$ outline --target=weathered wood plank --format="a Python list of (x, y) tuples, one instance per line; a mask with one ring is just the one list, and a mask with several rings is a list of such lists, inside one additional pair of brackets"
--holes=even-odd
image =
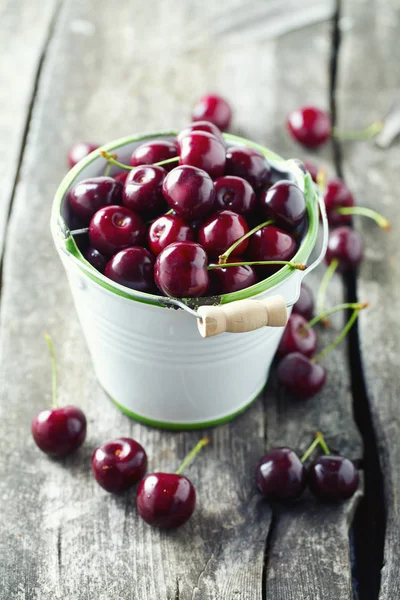
[(35, 89), (39, 65), (46, 45), (58, 4), (58, 0), (44, 0), (40, 5), (40, 11), (34, 4), (16, 0), (12, 2), (0, 0), (0, 34), (3, 48), (0, 65), (0, 153), (2, 158), (0, 165), (0, 177), (2, 182), (0, 196), (0, 260), (2, 254), (6, 227), (16, 178), (20, 161), (21, 150), (25, 142), (24, 138), (32, 98)]
[[(71, 0), (63, 6), (43, 72), (9, 229), (9, 244), (4, 271), (4, 292), (1, 317), (2, 335), (0, 343), (3, 434), (0, 439), (0, 454), (6, 461), (7, 471), (0, 480), (2, 499), (0, 549), (3, 584), (7, 599), (57, 600), (66, 598), (203, 600), (261, 599), (265, 548), (272, 513), (254, 490), (253, 470), (264, 449), (277, 444), (289, 444), (301, 451), (317, 429), (323, 429), (334, 446), (357, 458), (361, 452), (352, 421), (344, 348), (332, 356), (329, 384), (318, 398), (302, 404), (271, 392), (233, 423), (212, 431), (212, 442), (188, 472), (199, 491), (199, 507), (193, 519), (183, 529), (167, 534), (150, 529), (136, 516), (133, 492), (117, 499), (101, 490), (90, 475), (90, 456), (95, 445), (118, 435), (132, 435), (148, 449), (151, 469), (174, 468), (201, 433), (174, 434), (151, 430), (132, 422), (113, 408), (97, 386), (61, 266), (55, 256), (47, 226), (52, 196), (65, 169), (65, 152), (71, 141), (81, 138), (105, 140), (133, 131), (185, 125), (191, 101), (211, 86), (235, 100), (235, 129), (288, 155), (298, 155), (299, 149), (287, 139), (281, 127), (286, 111), (302, 102), (307, 92), (327, 104), (327, 80), (318, 82), (315, 73), (327, 73), (330, 28), (325, 24), (312, 26), (276, 41), (260, 34), (260, 23), (254, 18), (258, 34), (252, 42), (250, 25), (246, 45), (241, 45), (241, 30), (236, 27), (239, 13), (246, 14), (246, 5), (229, 2), (201, 6), (194, 1), (178, 4), (168, 1), (160, 2), (150, 44), (146, 31), (153, 8), (125, 3), (116, 12), (109, 2)], [(265, 587), (270, 598), (299, 598), (312, 588), (322, 591), (329, 582), (334, 598), (350, 598), (347, 528), (353, 505), (317, 511), (313, 503), (304, 502), (292, 511), (281, 511), (270, 540)], [(62, 401), (81, 405), (89, 418), (88, 440), (77, 454), (60, 464), (46, 459), (36, 450), (29, 434), (31, 417), (49, 400), (50, 368), (42, 335), (47, 329), (55, 339), (60, 366)], [(296, 548), (307, 572), (307, 584), (299, 578), (287, 581), (287, 561), (281, 559), (283, 551), (294, 559)], [(194, 29), (218, 33), (217, 50), (206, 43), (186, 50)], [(314, 560), (327, 565), (336, 543), (339, 550), (335, 558), (343, 574), (329, 578), (328, 571), (315, 569)], [(331, 287), (331, 301), (342, 296), (339, 279)], [(330, 535), (330, 544), (316, 546), (311, 540)], [(227, 24), (223, 35), (215, 27), (215, 17)], [(225, 50), (223, 37), (229, 33), (230, 43)], [(170, 36), (169, 31), (180, 31), (182, 36)], [(294, 537), (305, 543), (294, 547)], [(256, 4), (264, 15), (264, 2)], [(306, 77), (297, 70), (302, 63)]]
[[(398, 503), (400, 488), (400, 461), (398, 405), (399, 390), (398, 361), (400, 349), (396, 314), (399, 306), (400, 288), (399, 252), (397, 231), (400, 225), (398, 206), (398, 167), (400, 159), (400, 146), (397, 140), (388, 150), (381, 150), (373, 143), (350, 143), (344, 146), (344, 172), (359, 204), (379, 210), (389, 218), (394, 231), (389, 235), (377, 230), (375, 225), (366, 219), (358, 219), (355, 224), (365, 241), (365, 259), (360, 270), (357, 287), (359, 296), (370, 301), (371, 307), (360, 319), (360, 343), (369, 404), (378, 441), (379, 457), (383, 474), (387, 518), (380, 600), (391, 600), (400, 596), (400, 536), (399, 531), (400, 515)], [(346, 24), (339, 55), (339, 81), (338, 98), (340, 127), (357, 128), (385, 115), (399, 89), (400, 80), (398, 70), (400, 55), (398, 36), (400, 21), (399, 6), (382, 0), (367, 3), (354, 1), (342, 3), (342, 22)]]

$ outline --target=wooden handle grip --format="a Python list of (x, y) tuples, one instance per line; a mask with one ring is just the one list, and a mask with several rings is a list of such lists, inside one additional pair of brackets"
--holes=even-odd
[(200, 306), (197, 312), (201, 317), (198, 321), (198, 326), (200, 333), (204, 338), (218, 335), (224, 332), (239, 333), (252, 331), (268, 325), (272, 327), (281, 327), (286, 325), (288, 317), (285, 299), (281, 296), (274, 296), (261, 300), (241, 300), (224, 305), (214, 306)]

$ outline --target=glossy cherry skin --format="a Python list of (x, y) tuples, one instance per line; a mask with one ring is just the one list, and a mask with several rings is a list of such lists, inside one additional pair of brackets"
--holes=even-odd
[(125, 207), (115, 206), (108, 206), (96, 212), (91, 221), (89, 227), (89, 237), (91, 245), (105, 255), (111, 256), (120, 250), (130, 246), (140, 245), (145, 241), (146, 233), (146, 229), (145, 225), (140, 217)]
[(102, 254), (96, 249), (90, 246), (85, 252), (84, 256), (88, 262), (98, 270), (98, 271), (103, 272), (106, 266), (107, 260), (103, 254)]
[[(287, 261), (291, 260), (296, 252), (296, 243), (294, 237), (290, 234), (272, 225), (264, 227), (253, 234), (249, 239), (248, 255), (251, 261), (269, 261), (278, 260)], [(257, 268), (261, 274), (271, 274), (282, 268), (282, 265), (265, 265)]]
[(208, 94), (201, 97), (194, 107), (192, 113), (192, 121), (197, 121), (202, 120), (209, 121), (218, 127), (222, 132), (228, 129), (230, 125), (232, 117), (232, 110), (229, 104), (225, 99), (218, 95), (212, 94), (214, 95)]
[[(224, 253), (232, 244), (238, 240), (249, 231), (247, 224), (244, 217), (232, 211), (226, 210), (221, 210), (214, 214), (205, 221), (198, 231), (198, 240), (210, 257), (217, 257)], [(230, 256), (237, 256), (243, 254), (248, 245), (248, 239), (244, 239), (232, 252)]]
[(98, 148), (99, 148), (99, 145), (88, 142), (81, 141), (76, 143), (72, 145), (68, 152), (68, 163), (70, 168), (74, 167), (79, 161)]
[(156, 285), (167, 295), (173, 297), (195, 297), (204, 295), (208, 288), (209, 284), (209, 278), (207, 268), (207, 255), (203, 248), (200, 244), (193, 242), (176, 242), (166, 247), (158, 256), (155, 263), (154, 276)]
[(346, 458), (336, 455), (326, 455), (318, 458), (310, 465), (308, 472), (308, 484), (313, 494), (321, 500), (331, 502), (335, 502), (342, 501), (351, 497), (357, 491), (359, 483), (359, 476), (358, 471), (353, 462)]
[(294, 110), (289, 115), (287, 119), (287, 126), (290, 133), (294, 139), (304, 146), (310, 148), (316, 148), (325, 143), (331, 137), (331, 122), (329, 114), (327, 112), (312, 106), (306, 106)]
[(338, 259), (339, 262), (337, 270), (343, 273), (355, 270), (363, 258), (363, 243), (361, 238), (355, 230), (347, 226), (341, 226), (331, 231), (328, 238), (328, 248), (325, 256), (325, 260), (329, 265), (333, 259)]
[(299, 298), (293, 307), (293, 313), (300, 314), (308, 321), (313, 317), (314, 311), (314, 302), (313, 295), (310, 289), (306, 284), (302, 283), (301, 285)]
[(125, 170), (122, 171), (113, 175), (112, 177), (123, 184), (125, 184), (126, 179), (130, 172), (131, 171)]
[(310, 359), (299, 352), (293, 352), (285, 356), (279, 364), (277, 372), (280, 383), (292, 393), (300, 398), (308, 398), (314, 395), (320, 391), (324, 385), (326, 380), (326, 370), (320, 365), (311, 361)]
[(147, 456), (145, 450), (139, 443), (132, 439), (122, 437), (106, 443), (95, 449), (91, 461), (92, 470), (95, 478), (99, 485), (109, 492), (119, 493), (124, 491), (136, 483), (145, 476), (147, 465)]
[(138, 512), (145, 522), (153, 526), (161, 528), (176, 528), (186, 523), (193, 513), (196, 505), (196, 493), (193, 485), (187, 477), (176, 474), (158, 472), (147, 475), (141, 482), (138, 488), (136, 501)]
[(334, 227), (351, 223), (351, 215), (342, 215), (337, 212), (337, 208), (348, 207), (353, 207), (355, 203), (354, 198), (349, 189), (341, 179), (337, 178), (328, 180), (324, 196), (324, 201), (330, 226)]
[(266, 161), (265, 157), (255, 149), (247, 147), (232, 147), (227, 150), (226, 157), (226, 163), (225, 174), (240, 177), (248, 181), (256, 191), (265, 186), (269, 183), (270, 172), (270, 168)]
[[(176, 144), (173, 142), (165, 140), (154, 140), (143, 143), (133, 151), (130, 161), (131, 166), (137, 166), (145, 164), (149, 165), (163, 161), (178, 156), (178, 150)], [(175, 163), (170, 164), (164, 167), (168, 170), (174, 167)]]
[(216, 138), (224, 145), (225, 141), (220, 130), (217, 126), (212, 123), (208, 121), (194, 121), (187, 127), (180, 132), (177, 137), (177, 143), (180, 147), (180, 143), (183, 137), (190, 133), (194, 131), (203, 131), (212, 134)]
[(281, 501), (285, 502), (297, 499), (303, 492), (306, 486), (306, 471), (304, 466), (295, 452), (291, 449), (287, 447), (272, 448), (259, 462), (256, 471), (256, 482), (259, 489), (263, 496), (272, 501)]
[[(240, 265), (233, 267), (221, 267), (216, 269), (212, 269), (208, 271), (210, 282), (208, 293), (209, 296), (214, 295), (218, 295), (232, 293), (249, 287), (257, 283), (257, 277), (253, 267), (246, 265)], [(238, 257), (233, 257), (228, 259), (230, 263), (246, 261), (244, 258)]]
[(76, 184), (71, 190), (69, 194), (69, 201), (71, 208), (76, 215), (82, 219), (85, 224), (88, 224), (93, 215), (102, 207), (121, 204), (123, 185), (111, 177), (100, 176), (85, 179)]
[(259, 200), (259, 204), (266, 219), (271, 218), (279, 226), (290, 232), (294, 230), (304, 221), (306, 213), (306, 201), (303, 193), (297, 185), (291, 182), (285, 181), (279, 181), (267, 190), (261, 193)]
[(317, 344), (317, 336), (313, 328), (304, 329), (308, 321), (300, 315), (292, 312), (284, 331), (277, 351), (277, 357), (283, 357), (292, 352), (299, 352), (304, 355), (310, 357), (314, 354)]
[(195, 237), (195, 232), (192, 226), (176, 215), (170, 214), (172, 215), (163, 215), (157, 218), (151, 225), (148, 232), (148, 246), (155, 257), (167, 246), (172, 243), (180, 241), (194, 241)]
[(249, 215), (255, 210), (257, 202), (256, 196), (254, 191), (250, 184), (243, 178), (234, 176), (225, 176), (217, 179), (214, 183), (216, 194), (215, 207), (218, 209), (228, 209), (245, 216)]
[(213, 135), (204, 131), (194, 131), (181, 138), (180, 143), (180, 154), (179, 165), (190, 165), (202, 169), (208, 173), (211, 178), (216, 178), (222, 175), (224, 172), (226, 160), (224, 145)]
[(175, 168), (168, 174), (163, 183), (163, 195), (168, 204), (176, 213), (179, 216), (186, 220), (195, 220), (207, 216), (213, 209), (215, 198), (215, 191), (212, 179), (205, 171), (189, 165), (184, 165)]
[(310, 174), (314, 182), (317, 182), (317, 177), (319, 170), (318, 166), (313, 163), (310, 161), (304, 161), (304, 165), (307, 170)]
[(151, 293), (156, 290), (154, 282), (154, 258), (148, 250), (140, 246), (132, 246), (124, 249), (115, 254), (106, 265), (104, 273), (110, 279), (122, 285), (142, 292)]
[(147, 217), (162, 211), (166, 205), (165, 201), (162, 194), (162, 184), (168, 172), (162, 167), (150, 165), (142, 165), (131, 170), (126, 180), (122, 195), (122, 201), (123, 205), (140, 215)]
[(31, 428), (33, 437), (36, 444), (43, 452), (55, 458), (61, 458), (72, 453), (80, 447), (85, 439), (86, 435), (87, 422), (84, 413), (79, 408), (72, 406), (65, 406), (59, 408), (42, 410), (33, 419)]

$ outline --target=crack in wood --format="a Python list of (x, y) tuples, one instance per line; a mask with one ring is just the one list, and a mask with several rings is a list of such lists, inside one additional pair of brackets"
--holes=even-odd
[(62, 530), (61, 525), (60, 525), (57, 532), (57, 555), (58, 569), (58, 573), (60, 581), (61, 583), (62, 565)]
[(277, 521), (277, 517), (275, 511), (271, 508), (271, 518), (270, 522), (267, 536), (265, 544), (264, 556), (262, 574), (262, 600), (267, 600), (267, 593), (266, 586), (268, 565), (271, 547), (272, 545), (272, 539), (274, 535)]

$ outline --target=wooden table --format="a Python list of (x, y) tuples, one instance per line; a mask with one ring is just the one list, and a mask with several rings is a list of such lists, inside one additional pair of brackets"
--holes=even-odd
[[(120, 2), (105, 0), (43, 0), (39, 3), (0, 0), (1, 57), (0, 62), (0, 170), (1, 174), (0, 235), (3, 258), (1, 277), (1, 357), (0, 598), (6, 600), (259, 600), (347, 600), (397, 600), (400, 596), (400, 522), (398, 497), (400, 482), (398, 324), (400, 266), (397, 235), (399, 143), (384, 151), (371, 142), (330, 143), (316, 157), (302, 150), (287, 136), (283, 124), (289, 110), (307, 102), (331, 109), (335, 122), (342, 127), (360, 127), (385, 114), (399, 88), (399, 46), (400, 5), (394, 0), (348, 0), (340, 6), (331, 1), (280, 2), (259, 0)], [(134, 492), (116, 498), (96, 485), (90, 471), (90, 456), (96, 445), (119, 435), (133, 436), (147, 448), (151, 469), (173, 469), (204, 432), (170, 433), (147, 428), (124, 417), (107, 399), (96, 382), (62, 267), (55, 254), (48, 227), (51, 199), (66, 169), (66, 149), (77, 139), (105, 141), (138, 131), (179, 128), (188, 122), (191, 103), (209, 89), (225, 94), (235, 108), (234, 131), (271, 147), (282, 155), (316, 159), (331, 174), (343, 174), (362, 205), (380, 208), (392, 222), (394, 232), (389, 236), (364, 219), (354, 223), (366, 241), (366, 256), (357, 278), (333, 279), (328, 303), (357, 298), (372, 302), (347, 342), (325, 361), (329, 371), (328, 384), (318, 396), (306, 402), (296, 401), (277, 387), (273, 373), (262, 397), (244, 414), (231, 423), (206, 432), (213, 440), (187, 472), (198, 489), (198, 507), (192, 520), (181, 529), (167, 533), (151, 529), (136, 516)], [(343, 505), (322, 506), (307, 495), (293, 507), (270, 507), (256, 492), (253, 474), (258, 459), (271, 446), (286, 444), (301, 452), (320, 428), (330, 444), (364, 467), (365, 490)], [(59, 360), (61, 401), (81, 405), (88, 417), (88, 438), (81, 450), (63, 462), (50, 461), (36, 449), (30, 434), (31, 417), (50, 402), (50, 364), (43, 338), (45, 330), (53, 335)], [(342, 327), (344, 315), (338, 315), (320, 336), (321, 347)], [(321, 276), (321, 269), (311, 281), (315, 289)]]

